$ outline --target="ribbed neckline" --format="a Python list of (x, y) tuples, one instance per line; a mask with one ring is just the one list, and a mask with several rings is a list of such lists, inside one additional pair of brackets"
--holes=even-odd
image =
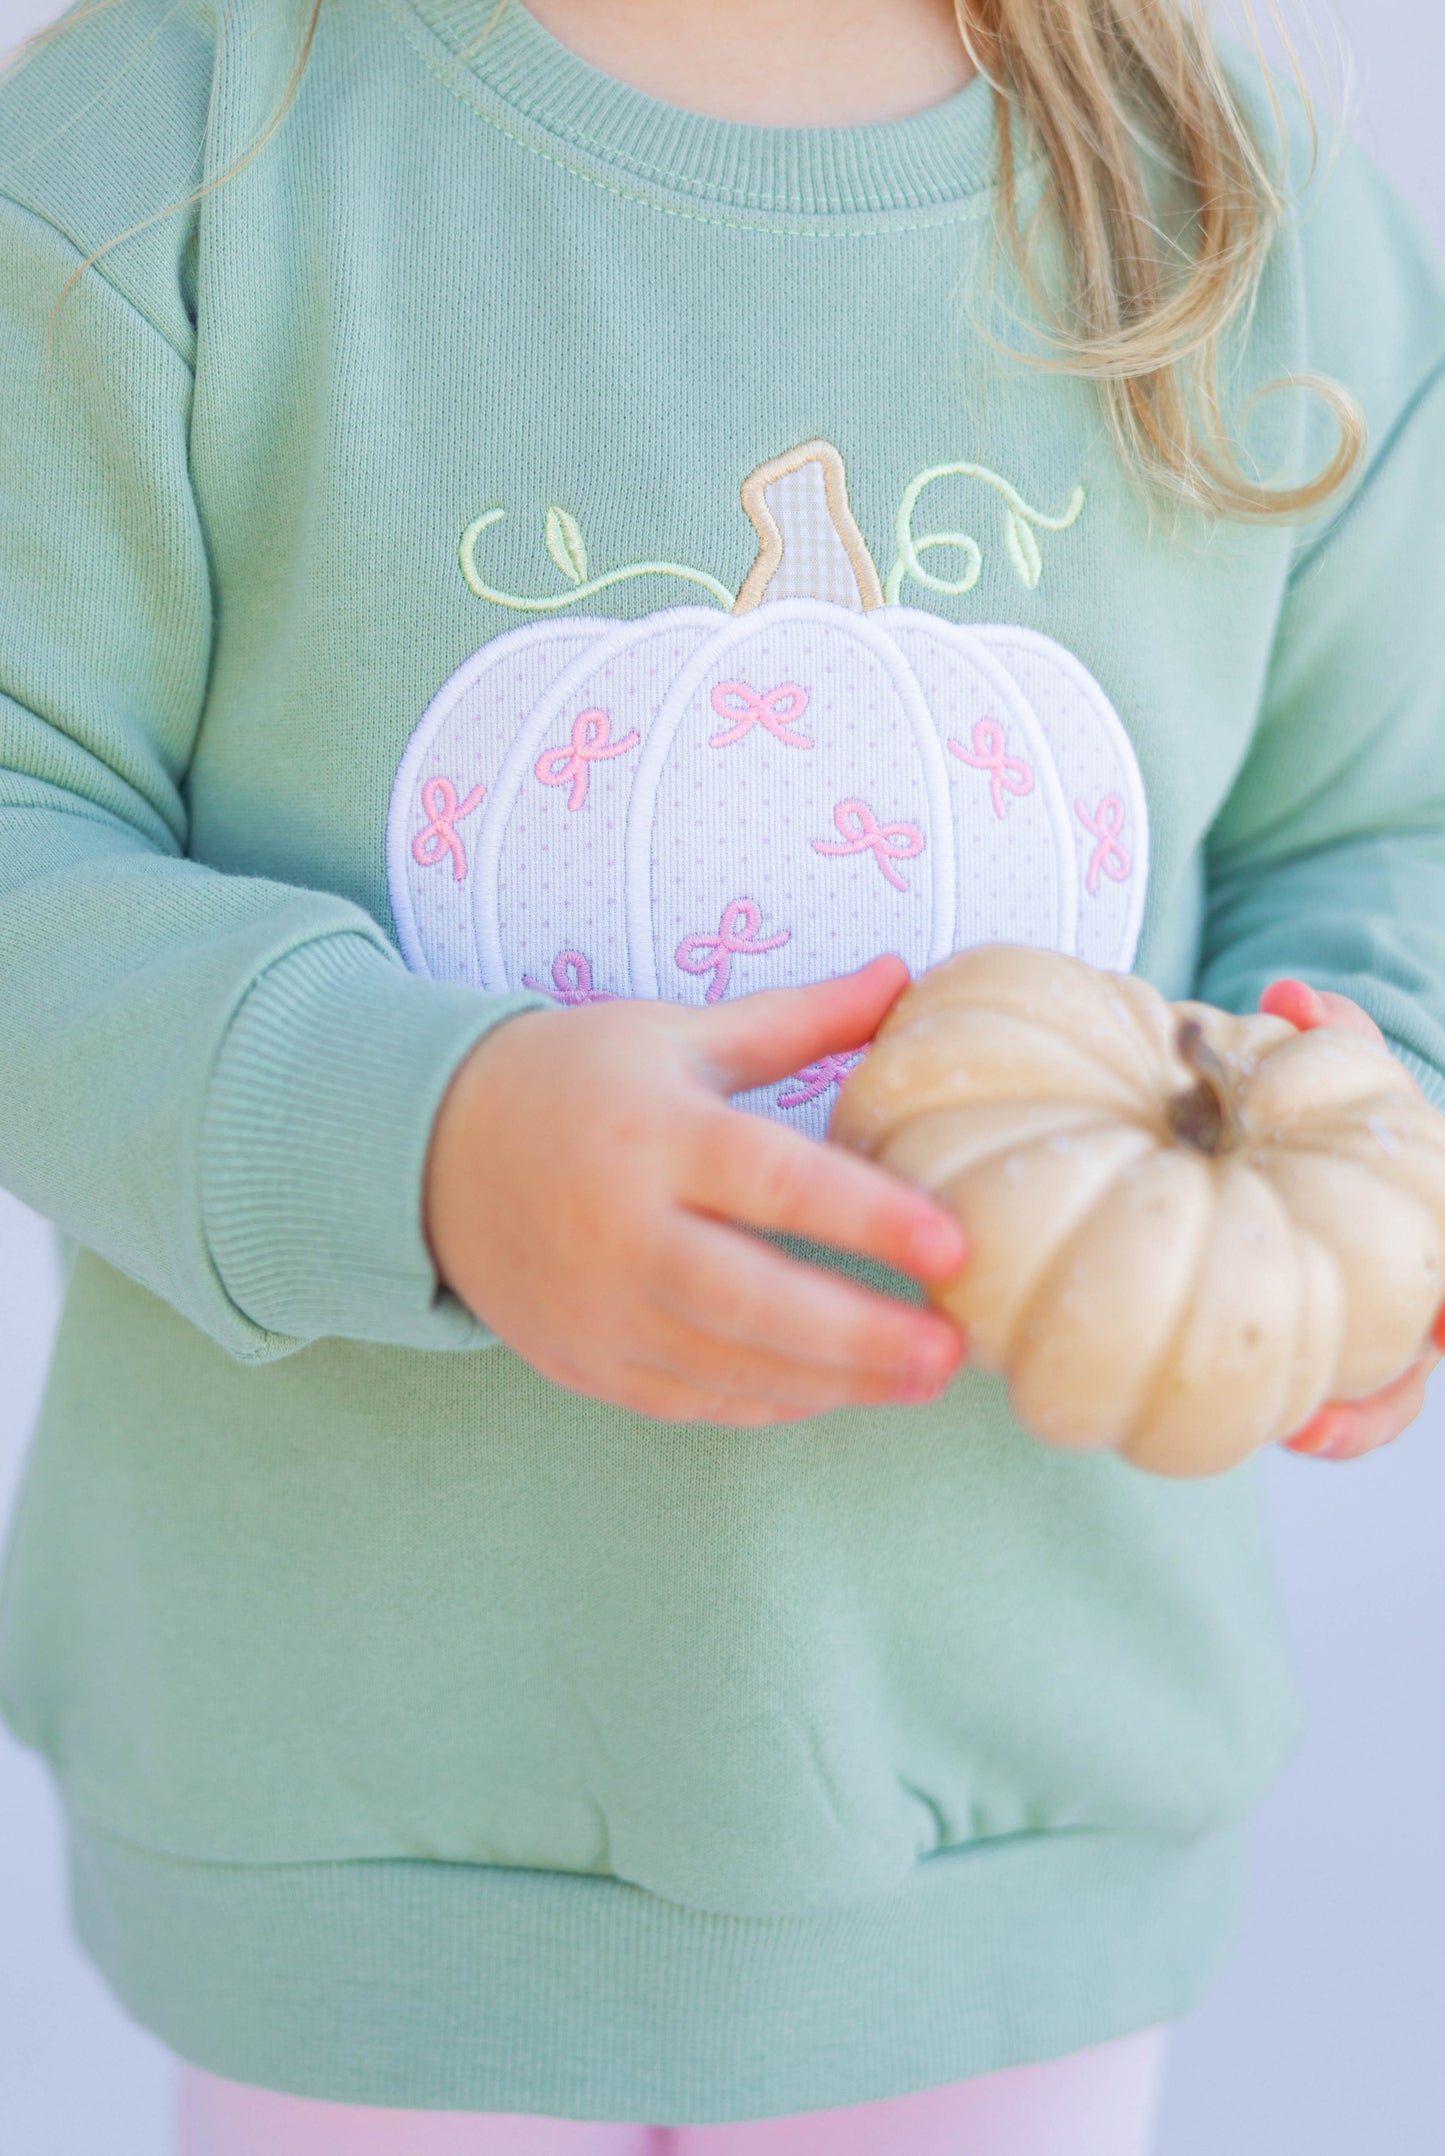
[(719, 120), (670, 105), (602, 73), (554, 38), (518, 0), (510, 0), (493, 26), (497, 0), (407, 0), (413, 11), (484, 86), (527, 122), (646, 188), (717, 205), (786, 217), (849, 217), (959, 205), (992, 186), (996, 174), (997, 142), (990, 87), (980, 77), (932, 110), (898, 121), (851, 128), (772, 128)]

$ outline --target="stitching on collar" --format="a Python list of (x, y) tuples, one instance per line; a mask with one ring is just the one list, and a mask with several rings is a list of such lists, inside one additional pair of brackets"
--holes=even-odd
[[(731, 217), (659, 199), (641, 187), (632, 188), (533, 140), (490, 110), (473, 89), (471, 79), (458, 80), (429, 48), (435, 37), (413, 12), (407, 0), (377, 0), (441, 86), (484, 123), (518, 147), (594, 187), (656, 213), (727, 230), (802, 240), (868, 239), (894, 233), (930, 230), (974, 221), (992, 205), (993, 189), (983, 188), (930, 216), (916, 217), (889, 211), (838, 213), (838, 224), (787, 220), (760, 210), (755, 217)], [(845, 217), (867, 218), (867, 223), (844, 222)], [(456, 67), (462, 73), (465, 65), (457, 56)]]

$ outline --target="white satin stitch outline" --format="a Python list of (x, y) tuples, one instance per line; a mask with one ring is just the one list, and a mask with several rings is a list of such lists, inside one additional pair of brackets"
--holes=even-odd
[[(1127, 971), (1137, 950), (1148, 876), (1148, 804), (1130, 740), (1104, 690), (1072, 652), (1037, 631), (1006, 625), (964, 626), (883, 600), (877, 573), (849, 509), (842, 460), (829, 443), (810, 443), (752, 473), (742, 497), (763, 545), (730, 618), (704, 606), (675, 607), (625, 623), (579, 618), (536, 621), (489, 642), (441, 686), (409, 742), (392, 792), (386, 839), (389, 890), (403, 957), (413, 970), (503, 993), (529, 983), (568, 1003), (613, 995), (662, 995), (686, 1002), (817, 977), (898, 947), (916, 972), (966, 943), (998, 936), (1076, 952), (1098, 966)], [(822, 1136), (839, 1069), (739, 1099)], [(544, 951), (524, 915), (550, 923)], [(859, 698), (871, 703), (871, 733), (859, 723)]]

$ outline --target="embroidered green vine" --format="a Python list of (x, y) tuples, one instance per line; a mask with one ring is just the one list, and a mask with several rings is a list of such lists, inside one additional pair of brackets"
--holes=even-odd
[[(972, 591), (983, 571), (983, 549), (970, 533), (943, 529), (915, 537), (912, 518), (921, 495), (933, 482), (951, 477), (973, 480), (995, 491), (1002, 505), (1004, 549), (1016, 575), (1027, 590), (1037, 588), (1043, 572), (1043, 558), (1035, 530), (1062, 534), (1078, 520), (1086, 503), (1084, 488), (1076, 486), (1062, 515), (1051, 515), (1030, 505), (1003, 476), (979, 464), (960, 461), (935, 466), (917, 474), (904, 491), (895, 522), (897, 557), (881, 590), (885, 605), (897, 605), (907, 577), (934, 593), (956, 597)], [(710, 573), (678, 563), (655, 561), (630, 564), (596, 576), (590, 575), (587, 549), (576, 516), (555, 503), (546, 512), (543, 530), (544, 548), (568, 588), (555, 594), (530, 596), (501, 591), (483, 579), (476, 562), (476, 545), (482, 534), (506, 518), (505, 508), (492, 508), (475, 519), (460, 540), (459, 563), (465, 582), (476, 597), (513, 611), (542, 614), (560, 611), (623, 582), (651, 576), (677, 579), (700, 587), (726, 611), (734, 610), (736, 596)], [(938, 549), (953, 549), (963, 557), (963, 573), (950, 579), (926, 568), (922, 556)], [(863, 540), (850, 523), (858, 548)]]
[[(885, 604), (897, 604), (904, 579), (910, 576), (930, 591), (958, 597), (972, 590), (982, 572), (983, 556), (978, 542), (966, 532), (940, 531), (914, 538), (912, 517), (920, 495), (931, 483), (946, 477), (972, 478), (996, 491), (1004, 506), (1004, 545), (1010, 561), (1021, 582), (1030, 590), (1037, 587), (1043, 571), (1042, 555), (1033, 527), (1056, 533), (1068, 530), (1082, 513), (1086, 499), (1083, 487), (1076, 486), (1063, 514), (1052, 517), (1028, 504), (1012, 485), (992, 470), (974, 463), (955, 462), (928, 469), (917, 476), (904, 491), (896, 519), (895, 534), (898, 556), (884, 584)], [(954, 579), (941, 578), (923, 566), (921, 555), (936, 548), (954, 548), (964, 556), (964, 574)]]
[(504, 507), (483, 512), (464, 532), (459, 547), (459, 567), (468, 586), (478, 598), (514, 611), (545, 613), (561, 610), (622, 582), (646, 576), (664, 576), (683, 580), (704, 588), (725, 611), (732, 608), (735, 596), (718, 579), (703, 571), (674, 563), (650, 562), (629, 565), (589, 579), (587, 553), (577, 521), (569, 512), (555, 505), (549, 509), (544, 526), (544, 543), (552, 560), (571, 588), (553, 596), (527, 596), (502, 592), (487, 583), (476, 568), (475, 547), (481, 534), (507, 516)]

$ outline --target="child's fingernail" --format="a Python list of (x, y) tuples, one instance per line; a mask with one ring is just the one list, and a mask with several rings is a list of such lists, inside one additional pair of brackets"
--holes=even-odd
[(1285, 1448), (1302, 1454), (1311, 1454), (1330, 1441), (1336, 1426), (1335, 1418), (1326, 1414), (1320, 1414), (1303, 1430), (1285, 1442)]
[(948, 1388), (966, 1356), (966, 1343), (962, 1354), (957, 1330), (950, 1330), (947, 1336), (939, 1337), (911, 1357), (902, 1377), (898, 1398), (910, 1404), (921, 1404), (939, 1398)]
[(1351, 1451), (1352, 1430), (1345, 1418), (1330, 1418), (1301, 1440), (1293, 1441), (1289, 1448), (1307, 1457), (1330, 1460), (1348, 1457)]
[(909, 1250), (911, 1263), (921, 1272), (944, 1274), (957, 1270), (963, 1263), (967, 1253), (967, 1245), (961, 1229), (953, 1222), (941, 1217), (922, 1222), (910, 1237)]
[(901, 1377), (898, 1397), (912, 1405), (933, 1399), (947, 1382), (949, 1374), (938, 1355), (932, 1352), (911, 1357)]
[(931, 1404), (942, 1398), (951, 1385), (953, 1372), (942, 1375), (935, 1375), (926, 1379), (921, 1378), (907, 1381), (898, 1398), (903, 1404), (918, 1405)]

